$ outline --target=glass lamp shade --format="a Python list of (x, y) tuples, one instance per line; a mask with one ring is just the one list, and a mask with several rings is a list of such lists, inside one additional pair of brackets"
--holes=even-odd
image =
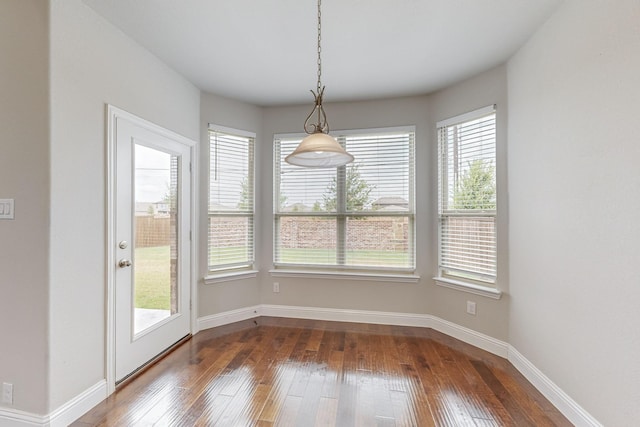
[(285, 158), (286, 162), (293, 165), (311, 168), (328, 168), (341, 166), (349, 163), (353, 161), (354, 157), (346, 151), (334, 138), (327, 134), (322, 132), (316, 132), (304, 138), (295, 150)]

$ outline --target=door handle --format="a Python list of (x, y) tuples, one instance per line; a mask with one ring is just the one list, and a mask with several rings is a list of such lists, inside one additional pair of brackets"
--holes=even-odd
[(121, 259), (118, 264), (119, 266), (119, 267), (123, 268), (131, 266), (131, 261), (127, 259)]

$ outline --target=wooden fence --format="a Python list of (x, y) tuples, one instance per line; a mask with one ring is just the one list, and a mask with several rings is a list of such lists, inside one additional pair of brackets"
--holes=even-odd
[(165, 246), (170, 244), (171, 232), (170, 234), (171, 221), (171, 217), (135, 216), (135, 243), (136, 247), (144, 247)]
[[(393, 250), (406, 249), (408, 242), (408, 232), (409, 226), (407, 218), (369, 218), (365, 219), (350, 220), (347, 225), (347, 243), (350, 249), (364, 249)], [(336, 219), (330, 220), (314, 218), (292, 218), (282, 217), (280, 221), (279, 237), (283, 248), (328, 248), (335, 247), (336, 231)], [(136, 247), (166, 246), (170, 243), (170, 217), (138, 216), (135, 218), (136, 230)], [(210, 223), (209, 237), (214, 248), (219, 242), (224, 246), (245, 246), (248, 232), (247, 218), (218, 218)], [(224, 231), (225, 242), (217, 237), (222, 237), (219, 231)], [(230, 234), (229, 229), (236, 231)]]

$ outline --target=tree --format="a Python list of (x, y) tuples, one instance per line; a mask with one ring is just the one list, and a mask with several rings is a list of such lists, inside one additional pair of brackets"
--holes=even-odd
[[(241, 184), (240, 199), (236, 207), (240, 210), (246, 210), (250, 208), (249, 199), (249, 195), (248, 180), (246, 176), (242, 179)], [(279, 208), (282, 209), (286, 205), (287, 199), (286, 195), (281, 194), (279, 198), (280, 204)]]
[[(349, 166), (346, 170), (346, 207), (348, 211), (355, 211), (364, 210), (370, 203), (370, 193), (375, 187), (362, 178), (357, 164)], [(336, 177), (334, 177), (322, 197), (325, 211), (335, 211), (337, 207), (337, 182)]]
[[(177, 196), (177, 188), (174, 186), (173, 188), (169, 183), (165, 183), (167, 189), (161, 201), (163, 203), (167, 205), (169, 212), (174, 212), (176, 208)], [(154, 212), (155, 214), (155, 209)]]
[(237, 207), (240, 210), (245, 210), (249, 209), (250, 205), (249, 195), (248, 180), (246, 176), (244, 176), (241, 182), (240, 201), (238, 202)]
[(492, 210), (496, 208), (496, 200), (495, 167), (491, 164), (485, 164), (482, 159), (477, 159), (469, 163), (469, 168), (464, 172), (462, 177), (458, 182), (453, 195), (453, 209), (476, 210)]
[(282, 194), (280, 194), (279, 199), (279, 209), (281, 210), (286, 206), (288, 199), (288, 198), (286, 195)]

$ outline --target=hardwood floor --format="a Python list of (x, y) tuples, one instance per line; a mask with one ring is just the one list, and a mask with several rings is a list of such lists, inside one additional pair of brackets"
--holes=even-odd
[(512, 365), (505, 360), (430, 329), (261, 317), (253, 320), (202, 331), (80, 418), (71, 426), (302, 426), (567, 426), (571, 425)]

